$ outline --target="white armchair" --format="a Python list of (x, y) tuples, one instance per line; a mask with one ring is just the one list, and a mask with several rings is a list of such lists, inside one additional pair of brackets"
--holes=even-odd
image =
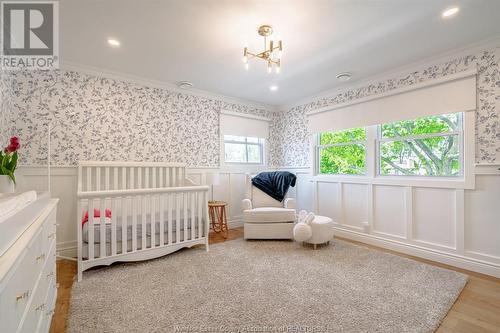
[(283, 202), (279, 202), (252, 185), (251, 180), (251, 176), (246, 174), (246, 199), (242, 200), (242, 206), (244, 226), (244, 239), (293, 239), (293, 230), (296, 212), (295, 213), (296, 203), (294, 198), (286, 198)]

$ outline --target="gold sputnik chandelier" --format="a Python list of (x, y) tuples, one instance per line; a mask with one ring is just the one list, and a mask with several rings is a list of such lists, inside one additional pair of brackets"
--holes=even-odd
[(282, 50), (282, 41), (280, 40), (276, 43), (270, 40), (268, 44), (267, 38), (273, 33), (273, 28), (269, 25), (263, 25), (258, 28), (258, 34), (264, 38), (264, 51), (257, 53), (249, 52), (248, 47), (244, 47), (243, 56), (243, 61), (246, 69), (248, 70), (249, 66), (248, 61), (253, 58), (259, 58), (267, 62), (267, 69), (268, 73), (272, 72), (274, 66), (276, 73), (280, 73)]

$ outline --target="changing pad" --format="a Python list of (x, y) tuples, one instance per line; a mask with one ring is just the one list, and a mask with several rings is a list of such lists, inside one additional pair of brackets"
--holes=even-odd
[(4, 193), (0, 194), (0, 224), (4, 221), (9, 217), (13, 215), (37, 199), (37, 193), (34, 191), (28, 191), (20, 194), (18, 193)]

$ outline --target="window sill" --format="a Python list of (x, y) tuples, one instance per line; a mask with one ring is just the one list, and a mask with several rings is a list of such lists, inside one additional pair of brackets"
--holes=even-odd
[(474, 189), (475, 185), (474, 182), (474, 176), (470, 177), (473, 179), (466, 179), (461, 177), (453, 179), (442, 177), (435, 177), (431, 178), (425, 177), (407, 177), (381, 176), (375, 177), (359, 176), (337, 175), (314, 175), (311, 181), (315, 182), (334, 183), (366, 184), (379, 185), (405, 186), (420, 187), (442, 188), (459, 189)]

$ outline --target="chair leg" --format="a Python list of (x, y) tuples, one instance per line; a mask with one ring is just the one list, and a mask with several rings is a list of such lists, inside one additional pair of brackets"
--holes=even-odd
[(317, 244), (313, 244), (313, 249), (316, 250), (317, 246)]

